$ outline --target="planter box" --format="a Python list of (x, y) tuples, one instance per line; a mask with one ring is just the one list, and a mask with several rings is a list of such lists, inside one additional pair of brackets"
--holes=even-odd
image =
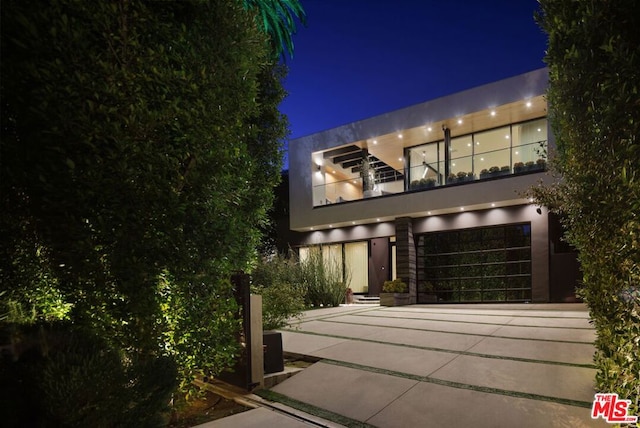
[(410, 304), (409, 293), (380, 293), (380, 306), (402, 306)]
[(282, 336), (280, 332), (274, 331), (264, 331), (263, 334), (264, 358), (264, 373), (267, 374), (284, 371), (284, 364), (283, 351)]

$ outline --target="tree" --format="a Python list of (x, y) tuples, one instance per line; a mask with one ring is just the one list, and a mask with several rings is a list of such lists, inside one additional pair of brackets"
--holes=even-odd
[(640, 239), (640, 50), (640, 2), (629, 0), (589, 2), (585, 1), (542, 0), (539, 23), (549, 37), (547, 60), (550, 74), (548, 97), (551, 119), (557, 145), (557, 154), (552, 166), (560, 180), (551, 188), (536, 188), (533, 192), (537, 199), (563, 215), (567, 229), (566, 239), (578, 249), (583, 273), (583, 285), (580, 292), (588, 306), (597, 331), (595, 360), (598, 370), (596, 378), (597, 390), (604, 392), (615, 392), (622, 398), (632, 400), (631, 414), (638, 414), (638, 396), (640, 388)]
[(304, 10), (298, 0), (243, 0), (244, 8), (257, 11), (258, 24), (262, 30), (269, 34), (272, 49), (276, 57), (282, 56), (285, 50), (291, 57), (293, 55), (294, 46), (292, 36), (296, 31), (295, 18), (301, 21), (302, 25), (306, 23), (306, 16)]
[[(256, 26), (254, 16), (236, 0), (169, 2), (31, 0), (2, 3), (1, 159), (0, 278), (6, 293), (0, 296), (0, 304), (20, 306), (36, 320), (51, 319), (61, 309), (74, 327), (88, 330), (107, 346), (126, 356), (122, 361), (170, 359), (177, 363), (185, 386), (197, 369), (215, 374), (230, 366), (237, 350), (235, 309), (228, 277), (235, 270), (244, 269), (252, 258), (281, 168), (281, 143), (287, 131), (286, 120), (276, 108), (284, 95), (281, 83), (284, 71), (276, 64), (266, 34)], [(29, 296), (43, 294), (56, 297), (44, 306)]]

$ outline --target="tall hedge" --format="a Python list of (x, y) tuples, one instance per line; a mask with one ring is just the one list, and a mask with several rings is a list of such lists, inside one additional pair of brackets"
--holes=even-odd
[(596, 387), (599, 391), (616, 393), (633, 403), (632, 414), (639, 414), (638, 397), (640, 386), (640, 33), (640, 3), (635, 0), (590, 1), (541, 0), (540, 25), (549, 37), (546, 60), (550, 74), (550, 87), (548, 93), (549, 110), (557, 145), (557, 152), (553, 166), (560, 180), (554, 187), (536, 189), (535, 194), (539, 200), (562, 214), (568, 231), (566, 238), (578, 249), (583, 275), (583, 284), (580, 293), (588, 305), (597, 333), (595, 361), (597, 365)]
[(196, 369), (214, 374), (230, 366), (237, 351), (235, 309), (228, 277), (235, 270), (244, 269), (252, 258), (281, 167), (281, 142), (286, 134), (286, 119), (277, 111), (284, 92), (267, 35), (257, 27), (254, 12), (247, 11), (239, 0), (215, 0), (190, 2), (118, 0), (92, 2), (65, 0), (6, 0), (1, 4), (1, 60), (0, 279), (4, 292), (0, 297), (0, 312), (29, 314), (13, 321), (46, 321), (62, 317), (100, 337), (123, 361), (174, 360), (185, 383)]

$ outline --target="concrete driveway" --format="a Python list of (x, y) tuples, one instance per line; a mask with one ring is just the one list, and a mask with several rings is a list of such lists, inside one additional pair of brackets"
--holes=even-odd
[(403, 427), (577, 427), (610, 426), (601, 420), (592, 420), (590, 416), (595, 370), (592, 362), (595, 334), (583, 304), (532, 304), (478, 305), (419, 305), (400, 307), (386, 307), (356, 305), (307, 311), (301, 322), (283, 332), (284, 352), (318, 358), (319, 362), (273, 388), (275, 399), (348, 426)]

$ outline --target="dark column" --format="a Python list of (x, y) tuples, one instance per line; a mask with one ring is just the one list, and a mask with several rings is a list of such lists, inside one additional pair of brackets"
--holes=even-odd
[(444, 178), (443, 182), (447, 181), (450, 173), (451, 155), (451, 133), (449, 127), (443, 126), (444, 135), (444, 139), (445, 151), (444, 149), (445, 157), (445, 165)]
[(417, 300), (416, 255), (412, 229), (412, 219), (409, 217), (402, 217), (395, 220), (396, 234), (396, 269), (398, 278), (400, 278), (409, 285), (410, 304), (415, 304)]

